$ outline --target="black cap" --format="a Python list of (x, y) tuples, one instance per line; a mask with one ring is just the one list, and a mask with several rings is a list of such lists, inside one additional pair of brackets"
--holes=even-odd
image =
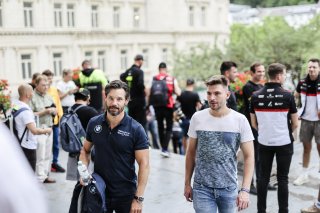
[(75, 94), (76, 95), (81, 95), (85, 97), (91, 96), (90, 95), (90, 91), (88, 89), (84, 88), (80, 88)]
[(159, 69), (162, 68), (167, 68), (167, 66), (165, 62), (161, 62), (159, 65)]
[(134, 59), (134, 60), (138, 61), (136, 60), (144, 60), (143, 57), (143, 55), (139, 54), (137, 54)]
[(192, 79), (187, 79), (186, 84), (189, 85), (193, 85), (194, 84), (194, 80)]

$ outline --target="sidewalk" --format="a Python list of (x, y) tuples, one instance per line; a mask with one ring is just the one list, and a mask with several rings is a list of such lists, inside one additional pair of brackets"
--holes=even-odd
[[(186, 202), (183, 195), (184, 183), (184, 156), (171, 154), (171, 158), (162, 158), (159, 151), (155, 150), (151, 150), (150, 155), (150, 160), (151, 170), (145, 195), (145, 199), (143, 212), (148, 213), (150, 212), (155, 213), (190, 213), (194, 211), (191, 203)], [(291, 169), (289, 175), (289, 210), (293, 213), (299, 213), (301, 208), (309, 206), (313, 203), (317, 195), (320, 181), (319, 164), (319, 158), (315, 146), (313, 147), (310, 166), (311, 170), (310, 174), (311, 180), (309, 183), (302, 186), (293, 186), (292, 182), (298, 175), (302, 169), (302, 154), (303, 148), (301, 143), (295, 143), (295, 152), (292, 160)], [(48, 192), (48, 196), (50, 213), (64, 213), (68, 212), (71, 196), (75, 182), (65, 180), (65, 173), (51, 173), (51, 176), (57, 180), (57, 184), (44, 184), (45, 188)], [(268, 212), (273, 213), (278, 212), (277, 191), (268, 191)], [(250, 195), (251, 203), (249, 208), (242, 213), (252, 213), (257, 212), (256, 207), (256, 196)], [(61, 150), (60, 155), (60, 163), (66, 168), (67, 154)]]

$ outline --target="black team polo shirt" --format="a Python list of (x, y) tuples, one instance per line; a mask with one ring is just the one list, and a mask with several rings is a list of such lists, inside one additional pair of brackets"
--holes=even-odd
[(138, 150), (148, 149), (148, 139), (144, 129), (140, 124), (125, 113), (125, 115), (120, 124), (111, 130), (106, 118), (106, 114), (102, 114), (91, 119), (88, 125), (86, 139), (94, 144), (95, 148), (95, 152), (94, 171), (100, 175), (104, 180), (106, 184), (106, 198), (124, 198), (135, 194), (137, 186), (137, 177), (135, 171), (135, 151)]

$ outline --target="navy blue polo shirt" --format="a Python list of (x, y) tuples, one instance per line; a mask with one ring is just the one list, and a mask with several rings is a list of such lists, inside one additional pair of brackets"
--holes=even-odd
[(120, 198), (134, 195), (136, 191), (137, 181), (137, 177), (135, 171), (135, 151), (138, 150), (148, 149), (148, 139), (144, 129), (140, 124), (125, 113), (125, 115), (120, 124), (111, 130), (109, 124), (106, 119), (106, 114), (102, 114), (91, 119), (88, 125), (86, 139), (94, 144), (95, 148), (95, 152), (94, 171), (102, 177), (106, 183), (106, 198)]

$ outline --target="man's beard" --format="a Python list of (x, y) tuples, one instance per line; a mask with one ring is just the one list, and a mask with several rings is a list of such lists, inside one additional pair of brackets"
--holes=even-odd
[[(110, 115), (115, 116), (116, 116), (123, 112), (124, 111), (124, 107), (120, 107), (110, 106), (111, 107), (107, 107), (107, 111)], [(111, 109), (118, 109), (116, 111)]]

